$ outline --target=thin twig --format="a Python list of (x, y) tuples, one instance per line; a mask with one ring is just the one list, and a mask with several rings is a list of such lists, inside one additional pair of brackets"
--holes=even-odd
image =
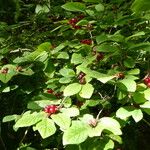
[(147, 120), (143, 119), (143, 120), (150, 128), (150, 124)]
[(98, 120), (100, 115), (103, 110), (103, 107), (99, 112), (96, 118), (96, 120)]
[(19, 145), (21, 145), (21, 144), (25, 138), (27, 134), (30, 127), (28, 127), (25, 132), (23, 137), (20, 142)]

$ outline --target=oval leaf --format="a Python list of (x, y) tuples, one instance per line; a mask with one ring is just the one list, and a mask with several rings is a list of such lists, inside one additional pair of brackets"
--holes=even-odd
[(81, 12), (84, 12), (86, 8), (86, 7), (83, 3), (75, 2), (69, 2), (63, 5), (62, 6), (63, 9), (70, 11), (79, 12), (77, 11)]
[(15, 126), (16, 128), (23, 127), (27, 127), (35, 124), (41, 120), (43, 116), (43, 114), (38, 113), (34, 112), (36, 113), (30, 114), (27, 113), (23, 114), (23, 116), (16, 122)]
[(63, 140), (63, 145), (72, 144), (79, 144), (83, 142), (87, 139), (88, 135), (88, 132), (86, 127), (85, 124), (81, 123), (83, 122), (78, 121), (74, 121), (73, 120), (72, 125), (65, 133), (64, 131)]
[(60, 128), (64, 130), (65, 129), (69, 128), (70, 124), (71, 124), (71, 120), (69, 116), (65, 115), (66, 114), (58, 113), (60, 114), (55, 114), (51, 115), (51, 117), (55, 123), (59, 126), (60, 126)]
[(92, 85), (88, 83), (84, 85), (83, 84), (82, 89), (79, 94), (82, 98), (87, 98), (88, 99), (92, 96), (94, 89)]
[(131, 92), (135, 92), (136, 90), (136, 82), (134, 80), (128, 79), (124, 79), (119, 82), (122, 83), (122, 86), (120, 83), (120, 88), (126, 91)]
[(54, 123), (52, 119), (46, 118), (45, 118), (37, 124), (36, 123), (36, 127), (35, 127), (37, 131), (38, 129), (38, 131), (42, 137), (43, 139), (48, 137), (52, 135), (56, 132), (56, 128)]
[(69, 96), (74, 95), (78, 93), (80, 92), (78, 91), (80, 91), (82, 86), (78, 83), (74, 83), (69, 85), (64, 89), (64, 96)]
[(105, 129), (110, 131), (114, 134), (117, 135), (121, 135), (122, 133), (122, 131), (120, 129), (121, 127), (118, 121), (112, 118), (108, 117), (104, 117), (100, 119), (100, 123), (104, 128)]

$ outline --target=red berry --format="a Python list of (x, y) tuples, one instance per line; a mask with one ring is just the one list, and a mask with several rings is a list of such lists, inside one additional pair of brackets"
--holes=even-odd
[(51, 89), (47, 89), (47, 93), (52, 94), (54, 91)]
[(147, 88), (148, 86), (150, 89), (150, 82), (148, 82), (147, 84)]
[(1, 70), (2, 75), (3, 74), (7, 74), (8, 72), (8, 68), (5, 68)]
[(97, 54), (96, 60), (99, 61), (103, 59), (104, 58), (104, 54), (100, 52)]
[(72, 25), (72, 27), (76, 29), (80, 29), (81, 27), (82, 26)]
[(88, 39), (84, 39), (80, 41), (80, 43), (90, 45), (92, 44), (92, 40)]
[(86, 74), (82, 72), (80, 72), (78, 76), (78, 78), (79, 80), (83, 78)]
[(124, 79), (125, 77), (124, 73), (121, 72), (117, 74), (117, 77), (120, 79)]
[(145, 84), (146, 84), (150, 83), (150, 77), (145, 77), (147, 78), (143, 78), (145, 79), (143, 80)]
[(69, 20), (69, 24), (71, 25), (75, 25), (78, 21), (78, 19), (77, 18), (73, 18)]
[(58, 110), (57, 106), (55, 105), (48, 105), (44, 108), (44, 112), (51, 114), (53, 114), (57, 112)]
[(81, 84), (86, 84), (86, 81), (84, 77), (80, 79), (79, 82)]

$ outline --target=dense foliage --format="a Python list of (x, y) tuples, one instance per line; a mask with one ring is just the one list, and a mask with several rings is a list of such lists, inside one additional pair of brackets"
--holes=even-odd
[(149, 21), (150, 17), (150, 4), (149, 0), (70, 0), (1, 0), (0, 5), (0, 105), (1, 116), (0, 121), (0, 149), (37, 150), (55, 149), (76, 150), (108, 150), (112, 149), (121, 150), (135, 150), (140, 149), (149, 150), (150, 116), (150, 25)]

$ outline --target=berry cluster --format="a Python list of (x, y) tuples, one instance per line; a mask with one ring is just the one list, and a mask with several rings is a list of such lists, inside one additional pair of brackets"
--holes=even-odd
[(150, 87), (150, 76), (147, 77), (143, 79), (145, 80), (143, 80), (146, 86), (149, 87)]
[(55, 114), (58, 110), (58, 106), (54, 105), (48, 105), (44, 108), (44, 112), (50, 114), (48, 115)]
[(80, 20), (76, 18), (73, 18), (69, 20), (69, 23), (72, 27), (76, 29), (80, 29), (82, 27), (75, 24)]
[(80, 72), (78, 76), (79, 82), (81, 84), (86, 84), (85, 76), (86, 74), (82, 72)]
[(90, 39), (84, 39), (80, 41), (81, 44), (85, 44), (90, 45), (92, 44), (92, 40)]
[(1, 70), (2, 75), (3, 74), (7, 74), (9, 69), (7, 68), (5, 68)]

